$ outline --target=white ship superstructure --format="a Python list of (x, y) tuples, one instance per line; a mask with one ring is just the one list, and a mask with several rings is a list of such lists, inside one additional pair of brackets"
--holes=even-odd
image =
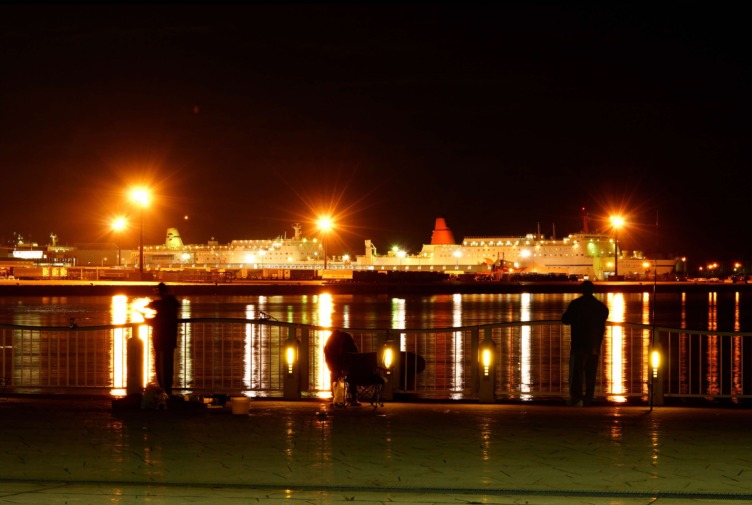
[(500, 236), (468, 237), (456, 244), (444, 218), (438, 218), (430, 244), (424, 244), (419, 254), (409, 255), (399, 251), (390, 251), (384, 256), (378, 256), (370, 241), (366, 241), (366, 254), (355, 259), (359, 267), (377, 270), (437, 270), (455, 274), (488, 272), (498, 276), (515, 273), (575, 276), (602, 280), (614, 274), (617, 268), (619, 277), (639, 279), (651, 276), (657, 271), (659, 276), (675, 273), (678, 259), (648, 259), (641, 251), (625, 251), (619, 248), (619, 256), (617, 261), (615, 240), (608, 235), (597, 233), (574, 233), (560, 239), (548, 238), (540, 234), (529, 234), (522, 237)]
[[(607, 234), (582, 232), (570, 234), (562, 238), (550, 238), (539, 233), (522, 236), (470, 236), (457, 243), (444, 218), (437, 218), (430, 244), (424, 244), (418, 254), (409, 254), (405, 251), (391, 250), (380, 256), (370, 239), (365, 241), (365, 255), (359, 255), (352, 261), (331, 255), (327, 260), (327, 272), (361, 270), (442, 272), (456, 275), (473, 274), (499, 279), (515, 275), (537, 274), (550, 276), (588, 278), (595, 280), (603, 280), (614, 276), (617, 270), (620, 278), (632, 280), (651, 278), (657, 272), (658, 276), (670, 276), (677, 272), (678, 259), (662, 259), (648, 258), (639, 251), (625, 251), (619, 248), (617, 261), (615, 240)], [(206, 244), (184, 245), (176, 228), (169, 228), (164, 245), (144, 247), (144, 261), (146, 269), (219, 269), (236, 272), (242, 278), (252, 275), (249, 271), (271, 269), (324, 271), (324, 245), (316, 238), (304, 238), (300, 224), (295, 224), (293, 237), (280, 236), (273, 239), (232, 240), (229, 244), (221, 245), (212, 240)], [(139, 251), (130, 251), (132, 257), (125, 264), (137, 264)]]
[(144, 263), (150, 267), (175, 268), (184, 267), (201, 268), (252, 269), (275, 268), (320, 268), (323, 263), (323, 247), (318, 239), (303, 237), (301, 224), (294, 224), (294, 237), (279, 236), (273, 239), (232, 240), (229, 244), (221, 245), (213, 239), (206, 244), (184, 245), (177, 228), (168, 229), (165, 245), (146, 246), (144, 250)]

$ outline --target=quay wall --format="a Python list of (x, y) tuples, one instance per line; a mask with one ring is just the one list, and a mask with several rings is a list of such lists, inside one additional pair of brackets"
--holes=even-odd
[[(425, 283), (367, 283), (307, 281), (250, 281), (226, 283), (168, 283), (176, 295), (222, 295), (226, 296), (249, 295), (310, 295), (323, 293), (338, 294), (390, 294), (395, 295), (458, 294), (572, 293), (580, 292), (579, 282), (464, 282), (452, 281)], [(153, 296), (156, 282), (60, 281), (12, 281), (0, 281), (0, 296), (112, 296), (118, 294), (126, 294), (132, 296)], [(740, 283), (671, 282), (595, 282), (595, 292), (617, 292), (628, 293), (651, 292), (665, 293), (684, 292), (741, 292), (752, 291), (752, 284)]]

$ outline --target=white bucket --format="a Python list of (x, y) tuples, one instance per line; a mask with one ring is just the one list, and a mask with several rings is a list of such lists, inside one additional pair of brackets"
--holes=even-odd
[(250, 408), (250, 397), (233, 397), (231, 400), (232, 413), (238, 415), (248, 415)]

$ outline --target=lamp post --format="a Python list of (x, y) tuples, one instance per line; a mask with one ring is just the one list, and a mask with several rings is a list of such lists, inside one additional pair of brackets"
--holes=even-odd
[(406, 251), (402, 250), (398, 250), (397, 253), (398, 258), (399, 256), (399, 264), (401, 270), (402, 265), (403, 257), (404, 259), (406, 255)]
[(144, 221), (143, 219), (144, 215), (144, 208), (148, 206), (149, 202), (149, 191), (143, 188), (136, 188), (131, 191), (131, 199), (140, 206), (140, 224), (139, 247), (139, 280), (143, 281), (144, 277), (143, 272), (144, 262), (143, 243)]
[(618, 258), (619, 254), (618, 243), (618, 232), (620, 228), (624, 225), (624, 219), (620, 216), (611, 216), (610, 221), (611, 219), (612, 226), (614, 230), (615, 248), (614, 276), (618, 280)]
[(330, 217), (321, 217), (318, 221), (318, 226), (321, 231), (322, 235), (322, 239), (324, 254), (323, 269), (326, 270), (327, 268), (327, 243), (326, 236), (328, 232), (332, 229), (333, 225), (332, 221)]
[[(118, 232), (124, 230), (127, 226), (126, 220), (122, 217), (118, 217), (113, 221), (112, 226), (113, 231)], [(121, 265), (121, 249), (119, 243), (115, 242), (117, 249), (117, 266), (120, 267)]]

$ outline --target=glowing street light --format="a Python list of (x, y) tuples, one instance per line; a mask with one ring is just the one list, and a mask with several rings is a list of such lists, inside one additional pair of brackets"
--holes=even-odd
[(686, 256), (681, 258), (683, 275), (683, 280), (687, 281), (687, 260)]
[(462, 252), (460, 249), (456, 249), (453, 253), (453, 255), (456, 259), (456, 270), (460, 269), (458, 265), (460, 257), (462, 256)]
[(401, 249), (397, 251), (397, 255), (399, 259), (399, 264), (401, 269), (403, 257), (404, 259), (406, 255), (406, 251)]
[[(112, 226), (113, 231), (120, 232), (127, 228), (127, 221), (122, 217), (118, 217), (113, 221)], [(121, 265), (121, 249), (119, 243), (115, 242), (118, 251), (117, 260), (117, 264), (119, 268)]]
[(143, 251), (144, 247), (143, 241), (144, 223), (143, 219), (144, 215), (144, 210), (149, 204), (149, 193), (147, 189), (143, 188), (135, 188), (130, 192), (131, 200), (140, 206), (140, 227), (139, 250), (139, 280), (143, 281), (144, 277), (143, 273), (144, 259)]
[(618, 279), (618, 258), (619, 254), (618, 245), (618, 231), (625, 223), (624, 219), (620, 216), (611, 216), (610, 219), (612, 226), (613, 230), (614, 228), (615, 248), (614, 276), (614, 277)]
[(324, 258), (323, 269), (326, 270), (327, 268), (327, 246), (326, 235), (333, 227), (333, 223), (330, 217), (321, 217), (318, 221), (318, 226), (322, 234), (322, 241), (324, 248)]

